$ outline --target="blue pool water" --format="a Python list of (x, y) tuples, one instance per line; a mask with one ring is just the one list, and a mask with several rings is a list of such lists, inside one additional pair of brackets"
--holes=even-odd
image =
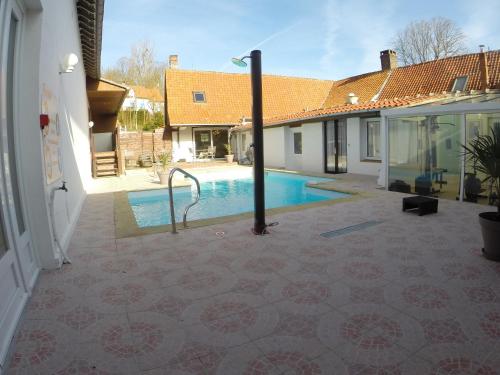
[[(188, 221), (232, 215), (253, 211), (253, 178), (241, 178), (241, 179), (200, 182), (201, 192), (200, 202), (191, 208), (188, 214)], [(309, 182), (331, 181), (331, 179), (304, 176), (275, 172), (266, 172), (265, 183), (265, 200), (266, 208), (274, 208), (342, 198), (349, 196), (348, 194), (311, 188), (304, 186)], [(139, 227), (146, 227), (170, 224), (169, 197), (168, 189), (154, 190), (128, 193), (128, 199)], [(181, 222), (185, 207), (196, 198), (196, 189), (194, 185), (190, 187), (174, 188), (175, 213), (176, 221)]]

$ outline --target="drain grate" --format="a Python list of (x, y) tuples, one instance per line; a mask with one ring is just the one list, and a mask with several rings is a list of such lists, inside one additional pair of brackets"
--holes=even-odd
[(326, 238), (330, 238), (346, 234), (369, 228), (376, 225), (380, 224), (384, 221), (379, 221), (371, 220), (373, 221), (369, 221), (357, 224), (339, 229), (319, 234), (321, 235), (321, 236)]

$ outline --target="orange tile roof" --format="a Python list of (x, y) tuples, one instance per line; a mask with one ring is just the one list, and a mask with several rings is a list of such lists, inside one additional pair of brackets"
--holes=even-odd
[[(387, 83), (382, 90), (379, 99), (401, 98), (406, 96), (427, 95), (434, 93), (451, 92), (456, 77), (468, 75), (468, 79), (464, 91), (477, 90), (481, 90), (481, 76), (479, 62), (479, 53), (470, 54), (440, 59), (413, 65), (398, 68), (393, 71)], [(500, 51), (491, 51), (486, 53), (489, 73), (490, 88), (500, 88)]]
[(334, 82), (328, 95), (322, 107), (331, 107), (341, 105), (346, 103), (346, 99), (350, 92), (357, 95), (360, 102), (364, 102), (369, 101), (377, 94), (391, 71), (389, 70), (368, 73), (339, 80)]
[[(166, 81), (168, 113), (171, 125), (193, 124), (230, 125), (240, 124), (242, 117), (251, 118), (251, 85), (249, 73), (239, 74), (203, 71), (195, 71), (175, 69), (167, 69), (165, 75)], [(318, 108), (322, 105), (330, 90), (333, 81), (281, 76), (263, 75), (263, 111), (264, 117), (282, 116), (291, 113)], [(194, 103), (193, 98), (193, 91), (204, 91), (206, 99), (206, 103)]]
[[(387, 99), (375, 101), (371, 101), (355, 104), (343, 104), (331, 107), (318, 109), (310, 111), (305, 111), (278, 117), (265, 119), (264, 126), (268, 126), (277, 125), (285, 123), (292, 123), (312, 120), (323, 117), (328, 117), (331, 115), (335, 115), (362, 112), (377, 111), (382, 109), (398, 107), (419, 104), (423, 104), (427, 102), (432, 102), (443, 98), (446, 95), (443, 94), (439, 95), (401, 98), (397, 99)], [(237, 128), (241, 129), (250, 128), (252, 125), (242, 125)]]
[(155, 102), (162, 102), (163, 100), (163, 96), (158, 88), (148, 88), (143, 86), (139, 86), (133, 85), (134, 86), (130, 86), (130, 87), (134, 92), (135, 97), (138, 98), (147, 99), (151, 100)]

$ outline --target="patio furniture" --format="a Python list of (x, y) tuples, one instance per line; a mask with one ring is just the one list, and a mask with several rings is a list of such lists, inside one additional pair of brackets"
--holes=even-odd
[(404, 193), (411, 193), (411, 186), (405, 182), (401, 180), (396, 180), (390, 184), (389, 187), (389, 191), (392, 191)]
[(416, 209), (418, 212), (419, 216), (432, 213), (438, 213), (438, 199), (428, 197), (420, 196), (414, 196), (408, 197), (403, 198), (403, 211)]
[(215, 157), (216, 150), (216, 146), (210, 146), (209, 148), (208, 146), (207, 153), (207, 158), (209, 158), (214, 159)]

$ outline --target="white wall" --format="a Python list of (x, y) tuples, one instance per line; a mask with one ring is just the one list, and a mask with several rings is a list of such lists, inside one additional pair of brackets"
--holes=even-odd
[(294, 170), (298, 171), (302, 170), (302, 154), (295, 154), (294, 149), (294, 133), (302, 133), (302, 127), (297, 127), (291, 128), (285, 125), (284, 129), (285, 143), (285, 166), (287, 170)]
[[(21, 91), (38, 93), (35, 101), (28, 97), (23, 102), (27, 107), (21, 117), (22, 128), (20, 135), (26, 149), (19, 157), (23, 172), (24, 192), (24, 203), (29, 213), (29, 223), (35, 251), (40, 265), (44, 268), (53, 268), (59, 265), (61, 260), (55, 248), (52, 235), (54, 228), (63, 248), (67, 247), (85, 197), (85, 187), (91, 179), (90, 148), (88, 134), (88, 116), (85, 75), (81, 51), (75, 1), (42, 0), (43, 12), (28, 14), (23, 45), (31, 50), (24, 53), (22, 71), (35, 81), (30, 82), (23, 80)], [(44, 88), (51, 92), (55, 101), (60, 125), (60, 153), (62, 157), (62, 179), (50, 185), (46, 184), (42, 148), (42, 138), (37, 117), (42, 107), (42, 92)], [(59, 74), (60, 63), (66, 53), (75, 53), (79, 58), (79, 62), (72, 74)], [(62, 180), (67, 181), (68, 193), (60, 192), (56, 193), (54, 209), (56, 218), (55, 228), (50, 223), (50, 192), (55, 187), (60, 186)], [(31, 69), (37, 70), (35, 76)], [(41, 53), (36, 49), (41, 47)]]
[(192, 139), (192, 129), (188, 127), (184, 129), (180, 127), (179, 134), (179, 141), (176, 137), (173, 141), (174, 153), (174, 161), (177, 161), (181, 159), (185, 159), (187, 161), (193, 161), (194, 143)]
[[(364, 146), (361, 139), (361, 119), (358, 117), (347, 118), (347, 167), (348, 173), (362, 174), (369, 175), (378, 176), (382, 165), (380, 162), (370, 161), (363, 161), (363, 156), (360, 148)], [(385, 150), (381, 149), (381, 154), (383, 154)]]
[(275, 128), (268, 128), (264, 129), (264, 163), (266, 167), (277, 168), (285, 168), (285, 143), (285, 127), (277, 127)]
[(303, 124), (301, 128), (302, 130), (302, 170), (320, 173), (324, 172), (324, 150), (323, 127), (323, 123), (319, 122), (317, 123), (311, 123)]
[(113, 151), (113, 133), (111, 132), (107, 132), (103, 133), (94, 133), (94, 147), (96, 152), (102, 152)]

